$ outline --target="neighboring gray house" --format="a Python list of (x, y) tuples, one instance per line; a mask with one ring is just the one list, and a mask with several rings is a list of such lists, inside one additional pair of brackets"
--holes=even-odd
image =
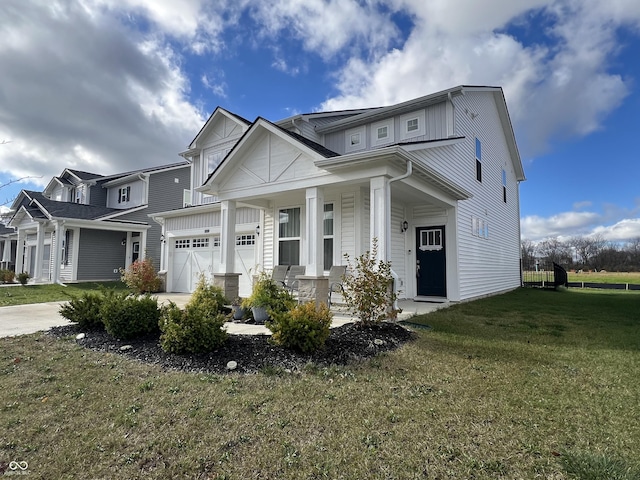
[(42, 192), (22, 190), (12, 204), (12, 216), (8, 226), (15, 228), (16, 249), (15, 272), (28, 272), (35, 282), (57, 283), (98, 280), (114, 280), (120, 278), (120, 268), (126, 268), (135, 260), (150, 256), (158, 269), (161, 255), (161, 228), (157, 223), (149, 221), (148, 214), (182, 206), (184, 191), (190, 189), (190, 165), (184, 162), (107, 176), (65, 168), (60, 176), (54, 177)]
[(162, 264), (167, 271), (167, 290), (191, 292), (200, 273), (212, 278), (228, 292), (250, 293), (252, 274), (284, 264), (306, 266), (305, 292), (326, 292), (328, 271), (332, 265), (344, 265), (344, 253), (354, 258), (370, 249), (372, 238), (378, 238), (378, 259), (391, 261), (399, 297), (438, 301), (459, 301), (513, 289), (520, 285), (520, 229), (519, 184), (525, 177), (501, 87), (459, 86), (395, 105), (357, 110), (300, 114), (274, 123), (259, 117), (253, 123), (221, 108), (216, 109), (182, 156), (192, 164), (192, 193), (187, 199), (192, 206), (151, 216), (162, 224), (166, 243)]
[(4, 224), (0, 223), (0, 269), (7, 270), (13, 270), (15, 265), (16, 245), (16, 234), (14, 228), (7, 228)]

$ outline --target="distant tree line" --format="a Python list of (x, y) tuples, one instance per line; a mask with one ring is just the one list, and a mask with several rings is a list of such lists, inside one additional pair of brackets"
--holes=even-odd
[(539, 265), (547, 265), (554, 262), (568, 269), (582, 270), (630, 272), (640, 271), (640, 236), (625, 243), (608, 242), (602, 235), (597, 234), (592, 236), (577, 236), (565, 241), (560, 240), (556, 237), (551, 237), (537, 243), (527, 239), (521, 240), (521, 251), (524, 270), (535, 270), (536, 261)]

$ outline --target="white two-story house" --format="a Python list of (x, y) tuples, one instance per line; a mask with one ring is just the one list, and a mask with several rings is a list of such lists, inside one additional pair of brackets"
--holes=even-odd
[(500, 87), (459, 86), (395, 105), (358, 110), (301, 114), (274, 123), (259, 117), (253, 123), (218, 107), (182, 155), (191, 165), (191, 191), (185, 194), (186, 207), (152, 216), (163, 225), (164, 244), (162, 265), (168, 272), (167, 290), (190, 292), (201, 272), (214, 279), (229, 292), (250, 293), (252, 274), (279, 265), (302, 265), (307, 268), (300, 280), (315, 286), (307, 291), (325, 292), (327, 274), (331, 266), (345, 264), (345, 253), (353, 258), (371, 249), (372, 239), (377, 239), (379, 259), (391, 261), (400, 297), (420, 300), (459, 301), (509, 290), (520, 286), (520, 231), (519, 184), (525, 177), (503, 93)]
[(15, 272), (28, 272), (35, 282), (58, 283), (98, 280), (116, 280), (120, 278), (120, 269), (128, 267), (131, 263), (146, 256), (151, 258), (159, 269), (161, 250), (161, 227), (147, 217), (150, 213), (182, 206), (182, 192), (190, 187), (191, 166), (185, 162), (106, 176), (66, 168), (62, 174), (53, 178), (42, 192), (22, 190), (12, 204), (13, 213), (9, 224), (16, 232)]

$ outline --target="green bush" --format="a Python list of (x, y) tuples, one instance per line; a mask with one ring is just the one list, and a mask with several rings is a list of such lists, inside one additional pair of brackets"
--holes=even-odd
[(22, 286), (25, 286), (27, 283), (30, 276), (27, 272), (22, 272), (16, 275), (19, 282)]
[(393, 277), (391, 271), (391, 262), (377, 261), (377, 241), (375, 237), (372, 242), (372, 250), (356, 258), (355, 264), (352, 264), (347, 253), (345, 256), (350, 274), (344, 276), (343, 281), (344, 290), (343, 295), (344, 300), (350, 313), (356, 317), (361, 325), (369, 325), (397, 317), (398, 312), (393, 306), (398, 296), (393, 289)]
[(3, 283), (13, 283), (15, 278), (15, 274), (12, 270), (2, 269), (0, 271), (0, 282)]
[(121, 281), (125, 283), (134, 293), (139, 294), (159, 292), (162, 288), (162, 280), (158, 275), (151, 259), (147, 256), (145, 259), (135, 261), (126, 269), (120, 269), (121, 275)]
[(84, 292), (80, 297), (76, 297), (71, 300), (62, 306), (59, 310), (60, 315), (72, 322), (77, 323), (81, 328), (88, 329), (93, 329), (104, 328), (104, 325), (101, 314), (101, 307), (105, 296), (96, 292)]
[(270, 313), (268, 314), (289, 311), (296, 303), (294, 297), (285, 289), (272, 280), (272, 278), (263, 272), (258, 278), (253, 287), (252, 294), (242, 302), (242, 306), (247, 309), (254, 307), (263, 307)]
[(150, 333), (157, 332), (159, 327), (160, 313), (157, 302), (157, 297), (152, 297), (148, 295), (136, 296), (123, 292), (108, 290), (105, 294), (100, 313), (107, 332), (114, 337), (125, 340), (143, 336)]
[(223, 312), (227, 301), (224, 296), (222, 289), (219, 287), (214, 285), (208, 284), (203, 274), (201, 275), (189, 302), (190, 305), (194, 306), (198, 306), (202, 308), (207, 312), (214, 314)]
[(327, 305), (323, 304), (317, 307), (313, 301), (308, 303), (296, 306), (289, 311), (279, 312), (272, 312), (272, 320), (267, 321), (266, 325), (272, 332), (271, 342), (284, 347), (301, 351), (305, 353), (315, 351), (323, 347), (330, 333), (330, 327), (332, 320), (332, 315)]
[(162, 333), (160, 339), (161, 348), (166, 352), (180, 354), (189, 354), (209, 352), (214, 350), (224, 343), (227, 337), (227, 333), (222, 328), (225, 322), (225, 316), (191, 302), (182, 310), (171, 301), (168, 306), (162, 308), (160, 327)]

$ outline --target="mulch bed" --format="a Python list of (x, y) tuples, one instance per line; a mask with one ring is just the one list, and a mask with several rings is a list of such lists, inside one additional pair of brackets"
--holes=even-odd
[[(269, 368), (287, 371), (298, 371), (310, 363), (320, 367), (335, 365), (345, 365), (373, 357), (379, 353), (395, 349), (415, 338), (415, 333), (398, 324), (384, 322), (380, 324), (368, 327), (360, 327), (354, 324), (347, 324), (333, 329), (323, 349), (313, 353), (305, 354), (270, 344), (268, 335), (229, 335), (227, 341), (218, 349), (210, 353), (194, 355), (179, 355), (166, 353), (159, 347), (159, 335), (153, 335), (134, 340), (122, 341), (112, 337), (104, 331), (81, 331), (76, 324), (52, 328), (48, 333), (58, 338), (85, 333), (85, 337), (75, 341), (80, 345), (95, 351), (119, 354), (146, 363), (158, 365), (165, 369), (189, 372), (230, 373), (256, 373)], [(236, 369), (230, 370), (227, 364), (232, 361), (237, 363)]]

